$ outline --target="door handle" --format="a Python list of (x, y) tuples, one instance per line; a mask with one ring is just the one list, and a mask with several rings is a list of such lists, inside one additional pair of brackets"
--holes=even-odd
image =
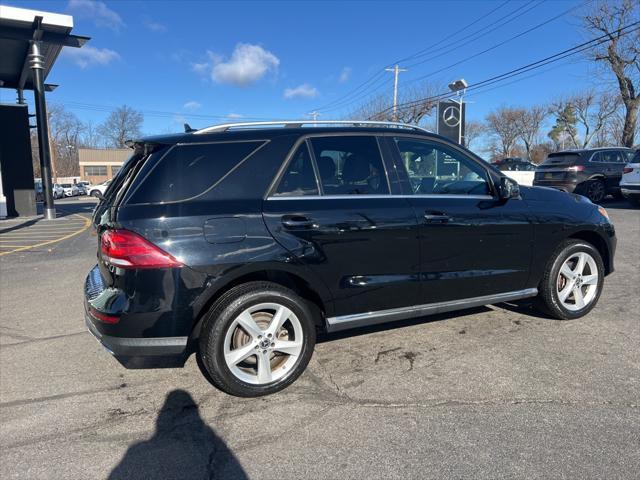
[(432, 213), (429, 212), (425, 213), (424, 218), (426, 223), (446, 223), (451, 219), (448, 215), (440, 213)]
[(282, 223), (285, 228), (292, 229), (303, 229), (316, 228), (317, 226), (315, 222), (311, 219), (305, 216), (299, 215), (286, 215), (282, 217)]

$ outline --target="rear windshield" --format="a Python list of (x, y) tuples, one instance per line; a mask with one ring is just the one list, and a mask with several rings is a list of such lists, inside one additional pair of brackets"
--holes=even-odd
[(631, 163), (640, 163), (640, 149), (636, 151), (634, 156), (632, 160), (631, 159)]
[(166, 203), (184, 201), (198, 196), (211, 189), (261, 146), (265, 142), (257, 141), (247, 141), (245, 142), (226, 142), (206, 144), (178, 145), (170, 149), (153, 167), (134, 191), (128, 203), (132, 204), (149, 203)]
[(576, 162), (579, 158), (579, 154), (571, 153), (559, 153), (557, 154), (550, 154), (547, 158), (543, 163), (543, 165), (568, 164), (572, 164)]

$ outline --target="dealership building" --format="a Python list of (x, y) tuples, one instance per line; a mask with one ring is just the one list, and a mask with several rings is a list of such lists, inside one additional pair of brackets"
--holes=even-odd
[(78, 155), (81, 179), (89, 182), (94, 185), (112, 179), (120, 169), (128, 157), (132, 155), (132, 150), (128, 148), (122, 149), (98, 149), (78, 148)]

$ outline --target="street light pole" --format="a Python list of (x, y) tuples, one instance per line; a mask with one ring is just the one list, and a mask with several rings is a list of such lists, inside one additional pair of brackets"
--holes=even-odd
[(44, 67), (44, 57), (41, 55), (40, 42), (32, 40), (31, 44), (29, 58), (29, 65), (32, 70), (33, 75), (34, 95), (36, 114), (39, 152), (40, 160), (44, 202), (44, 219), (56, 219), (55, 206), (53, 200), (53, 189), (51, 175), (51, 161), (49, 140), (48, 123), (45, 98), (45, 93), (43, 73)]
[(398, 121), (397, 110), (397, 103), (398, 81), (398, 76), (400, 72), (405, 72), (408, 70), (406, 69), (399, 68), (399, 66), (397, 63), (393, 68), (386, 68), (385, 71), (392, 72), (394, 73), (394, 81), (393, 104), (393, 113), (394, 121)]

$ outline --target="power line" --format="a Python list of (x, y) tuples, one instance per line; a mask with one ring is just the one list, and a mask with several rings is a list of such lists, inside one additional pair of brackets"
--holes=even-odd
[[(319, 111), (328, 109), (338, 103), (344, 103), (343, 101), (347, 99), (369, 85), (378, 81), (382, 78), (384, 78), (384, 68), (387, 68), (391, 66), (395, 63), (400, 63), (404, 61), (409, 60), (420, 54), (426, 49), (430, 49), (455, 36), (481, 21), (491, 15), (498, 10), (509, 3), (509, 0), (507, 0), (495, 8), (463, 27), (437, 42), (409, 56), (387, 65), (368, 79), (340, 97), (320, 107), (315, 109)], [(536, 0), (531, 0), (531, 2)]]
[[(493, 45), (477, 53), (427, 74), (413, 79), (409, 83), (414, 83), (432, 76), (454, 67), (498, 48), (509, 42), (521, 37), (550, 23), (572, 12), (578, 8), (582, 7), (582, 4), (568, 9), (552, 17), (511, 37), (503, 41)], [(420, 63), (439, 57), (439, 56), (427, 59)], [(418, 63), (410, 65), (415, 67)], [(467, 45), (465, 44), (461, 45), (462, 46)]]
[[(609, 34), (605, 34), (570, 48), (523, 66), (489, 78), (468, 86), (466, 90), (469, 91), (500, 82), (558, 61), (590, 49), (601, 44), (606, 43), (611, 40)], [(426, 101), (435, 101), (450, 96), (452, 92), (444, 92), (437, 95), (422, 98), (399, 104), (397, 108), (407, 108)], [(640, 21), (638, 21), (627, 25), (611, 33), (611, 35), (618, 34), (626, 35), (634, 32), (640, 29)], [(378, 115), (388, 112), (391, 108), (387, 108), (375, 114)]]
[[(183, 117), (193, 119), (209, 120), (214, 119), (220, 120), (218, 119), (228, 120), (230, 115), (217, 115), (201, 114), (186, 112), (177, 112), (143, 109), (136, 109), (141, 112), (146, 116), (161, 118), (168, 118)], [(59, 103), (64, 105), (68, 108), (74, 110), (81, 110), (108, 113), (119, 107), (112, 105), (105, 105), (79, 102), (58, 100), (53, 103)], [(241, 117), (248, 120), (266, 120), (266, 117), (248, 116)]]
[[(458, 65), (496, 49), (511, 41), (521, 37), (554, 21), (595, 0), (588, 0), (586, 3), (574, 6), (558, 14), (503, 41), (493, 45), (482, 51), (428, 74), (409, 80), (406, 85), (412, 84)], [(523, 12), (504, 22), (501, 21), (535, 2), (537, 0), (533, 0), (486, 26), (491, 26), (495, 24), (499, 24), (498, 26), (487, 31), (479, 30), (470, 34), (453, 43), (458, 43), (482, 31), (482, 34), (472, 38), (466, 42), (455, 46), (439, 54), (425, 59), (419, 62), (409, 64), (408, 67), (412, 67), (426, 62), (442, 56), (470, 43), (484, 36), (527, 13), (544, 2), (544, 0), (540, 1)], [(345, 103), (344, 101), (326, 110), (330, 111), (345, 107), (355, 102), (364, 95), (358, 95), (358, 97)], [(442, 50), (441, 48), (432, 53)], [(379, 87), (376, 91), (380, 91)]]

